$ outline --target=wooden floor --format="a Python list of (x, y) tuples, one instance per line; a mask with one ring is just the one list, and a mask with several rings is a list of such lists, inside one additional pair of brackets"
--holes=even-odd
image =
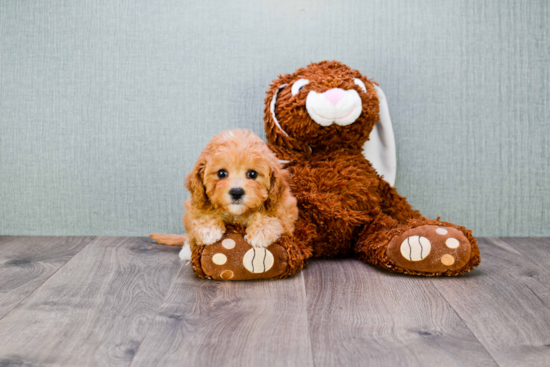
[(153, 244), (149, 238), (80, 237), (0, 237), (0, 366), (285, 366), (550, 366), (550, 238), (481, 238), (482, 265), (469, 275), (456, 278), (425, 278), (391, 274), (354, 260), (315, 260), (301, 273), (290, 279), (273, 281), (223, 282), (203, 280), (195, 277), (189, 266), (180, 262), (177, 248)]

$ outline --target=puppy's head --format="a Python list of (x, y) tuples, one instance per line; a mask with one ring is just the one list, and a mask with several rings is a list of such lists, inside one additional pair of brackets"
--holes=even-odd
[(228, 130), (213, 138), (201, 154), (193, 170), (187, 177), (187, 187), (191, 193), (193, 205), (198, 208), (204, 210), (212, 208), (225, 213), (237, 216), (258, 211), (263, 206), (267, 211), (278, 201), (286, 184), (283, 178), (284, 173), (275, 155), (260, 138), (247, 130)]

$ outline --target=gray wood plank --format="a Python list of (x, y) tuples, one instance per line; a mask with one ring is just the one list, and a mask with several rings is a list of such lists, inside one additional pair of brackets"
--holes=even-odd
[(311, 346), (308, 333), (304, 284), (302, 274), (289, 279), (270, 281), (217, 282), (200, 279), (194, 276), (189, 266), (184, 266), (134, 360), (132, 366), (277, 366), (312, 366)]
[(484, 346), (501, 366), (550, 366), (550, 272), (523, 255), (523, 248), (512, 246), (497, 238), (492, 239), (479, 239), (482, 256), (481, 266), (468, 276), (456, 279), (439, 278), (432, 281)]
[(0, 238), (0, 246), (1, 246), (5, 243), (10, 242), (19, 237), (15, 236), (1, 235)]
[(35, 290), (93, 239), (93, 237), (30, 237), (0, 236), (0, 320), (20, 302)]
[(353, 259), (341, 260), (319, 260), (311, 262), (304, 274), (306, 286), (310, 332), (315, 366), (496, 366), (495, 362), (471, 332), (435, 288), (428, 278), (416, 277), (392, 274), (375, 268)]
[(550, 238), (546, 237), (542, 237), (536, 238), (517, 237), (513, 238), (489, 238), (489, 241), (494, 242), (499, 240), (507, 244), (514, 249), (522, 254), (523, 256), (536, 263), (545, 269), (550, 269)]
[(41, 286), (39, 290), (28, 297), (0, 321), (0, 365), (105, 366), (128, 366), (146, 333), (181, 265), (177, 254), (178, 248), (152, 244), (149, 238), (102, 238), (95, 239)]

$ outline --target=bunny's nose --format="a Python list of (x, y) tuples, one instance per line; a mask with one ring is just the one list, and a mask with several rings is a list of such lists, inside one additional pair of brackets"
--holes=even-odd
[(323, 93), (326, 99), (334, 105), (336, 105), (343, 97), (345, 93), (345, 91), (339, 88), (333, 88)]
[(245, 193), (244, 189), (239, 187), (240, 188), (232, 188), (229, 192), (230, 195), (233, 200), (237, 200), (241, 199), (244, 195)]

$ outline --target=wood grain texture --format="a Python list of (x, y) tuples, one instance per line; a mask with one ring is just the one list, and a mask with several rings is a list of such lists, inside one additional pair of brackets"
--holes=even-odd
[(179, 275), (148, 334), (135, 357), (132, 366), (281, 366), (313, 366), (307, 323), (305, 292), (302, 274), (289, 279), (270, 281), (254, 281), (228, 282), (206, 281), (193, 275), (189, 266), (185, 266)]
[(180, 266), (176, 248), (152, 244), (150, 239), (136, 238), (97, 238), (89, 244), (63, 267), (43, 284), (41, 288), (23, 301), (0, 321), (0, 365), (49, 365), (72, 366), (128, 366), (165, 296)]
[(35, 290), (93, 239), (93, 237), (25, 237), (4, 236), (0, 238), (0, 320), (21, 301)]
[(7, 311), (0, 321), (0, 366), (22, 365), (81, 366), (171, 366), (179, 365), (230, 366), (330, 366), (334, 365), (357, 366), (544, 366), (550, 365), (550, 239), (479, 238), (483, 260), (481, 266), (469, 275), (456, 278), (427, 278), (390, 274), (354, 260), (314, 260), (305, 271), (290, 279), (274, 281), (217, 282), (198, 279), (188, 266), (181, 267), (177, 248), (152, 244), (149, 238), (95, 238), (24, 237), (0, 236), (0, 305)]
[(494, 361), (427, 278), (412, 277), (387, 273), (355, 260), (316, 260), (304, 271), (308, 304), (309, 325), (315, 366), (496, 366)]
[(550, 269), (550, 238), (527, 238), (502, 238), (498, 239), (492, 238), (488, 239), (493, 243), (498, 242), (499, 240), (507, 244), (514, 249), (522, 254), (522, 255), (545, 269)]
[[(550, 366), (550, 271), (524, 256), (523, 252), (529, 252), (534, 246), (525, 246), (517, 243), (513, 246), (500, 239), (479, 239), (482, 258), (481, 266), (470, 275), (457, 279), (440, 278), (431, 280), (442, 294), (497, 362), (502, 366)], [(547, 261), (548, 255), (545, 260), (539, 255), (540, 262)]]

